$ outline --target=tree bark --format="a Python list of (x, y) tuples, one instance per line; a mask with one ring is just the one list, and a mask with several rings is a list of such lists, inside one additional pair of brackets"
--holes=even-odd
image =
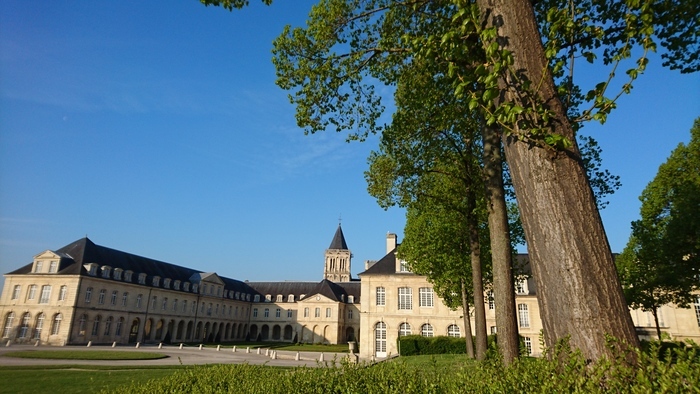
[(512, 269), (513, 265), (510, 234), (504, 188), (500, 138), (498, 131), (494, 128), (486, 127), (482, 130), (483, 152), (483, 170), (485, 187), (487, 199), (488, 223), (490, 235), (494, 296), (498, 342), (498, 347), (505, 365), (510, 365), (519, 355), (519, 342), (516, 315), (514, 283)]
[[(529, 257), (537, 287), (539, 305), (544, 327), (545, 342), (550, 348), (557, 341), (568, 336), (573, 347), (580, 349), (586, 358), (595, 360), (607, 354), (606, 335), (611, 335), (633, 346), (640, 345), (618, 279), (611, 251), (575, 141), (575, 136), (564, 107), (556, 93), (554, 82), (550, 74), (530, 0), (476, 0), (487, 26), (497, 26), (499, 44), (514, 55), (513, 69), (533, 83), (532, 87), (539, 86), (537, 101), (548, 107), (554, 116), (551, 132), (566, 137), (574, 146), (566, 150), (555, 150), (512, 135), (505, 138), (504, 143), (506, 158), (511, 172), (528, 246)], [(505, 94), (505, 101), (522, 104), (508, 87), (516, 81), (503, 77), (498, 81)], [(515, 124), (514, 134), (527, 135), (527, 130), (519, 130)]]
[(465, 281), (464, 279), (461, 279), (461, 294), (462, 298), (463, 320), (466, 332), (465, 337), (466, 351), (469, 358), (475, 358), (474, 349), (474, 345), (472, 339), (472, 333), (470, 319), (470, 313), (469, 304), (467, 300), (467, 295)]
[(480, 361), (485, 359), (487, 348), (487, 336), (485, 310), (484, 295), (483, 278), (481, 256), (481, 249), (479, 233), (479, 222), (475, 212), (476, 208), (476, 195), (471, 188), (467, 194), (467, 217), (468, 235), (470, 250), (470, 254), (475, 315), (476, 359)]
[(658, 314), (658, 307), (656, 307), (651, 310), (654, 319), (657, 336), (659, 341), (663, 340), (662, 339), (662, 336), (659, 323)]

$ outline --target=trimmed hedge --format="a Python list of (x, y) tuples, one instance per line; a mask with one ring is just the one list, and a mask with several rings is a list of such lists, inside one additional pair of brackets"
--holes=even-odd
[[(443, 336), (429, 337), (425, 337), (418, 335), (403, 336), (398, 338), (398, 347), (400, 355), (405, 356), (441, 354), (466, 354), (466, 349), (465, 338), (458, 338)], [(495, 334), (488, 337), (488, 349), (495, 349), (496, 338)]]

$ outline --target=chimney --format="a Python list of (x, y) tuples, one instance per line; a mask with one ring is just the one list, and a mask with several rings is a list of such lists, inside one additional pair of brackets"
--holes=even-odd
[(389, 253), (397, 247), (397, 235), (392, 233), (387, 233), (386, 245), (387, 249), (386, 251), (387, 255)]

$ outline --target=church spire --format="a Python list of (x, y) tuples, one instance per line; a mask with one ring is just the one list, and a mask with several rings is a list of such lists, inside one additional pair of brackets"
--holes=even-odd
[(331, 243), (328, 249), (332, 249), (347, 250), (348, 248), (347, 244), (345, 240), (344, 236), (340, 223), (339, 223), (338, 227)]
[(350, 272), (352, 255), (347, 245), (340, 222), (331, 243), (325, 254), (324, 279), (336, 282), (346, 282), (351, 280)]

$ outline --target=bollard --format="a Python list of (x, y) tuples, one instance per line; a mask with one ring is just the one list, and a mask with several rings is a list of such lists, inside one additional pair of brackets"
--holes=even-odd
[(87, 346), (87, 347), (91, 347), (92, 343), (92, 341), (88, 341)]
[[(247, 347), (246, 349), (246, 353), (250, 353), (250, 347)], [(9, 345), (9, 340), (8, 342), (8, 347)]]
[(140, 342), (137, 342), (135, 346), (135, 348), (138, 348), (136, 349), (140, 348)]
[(162, 349), (162, 343), (163, 342), (159, 343), (158, 348), (158, 349)]
[(300, 353), (298, 352), (296, 352), (295, 361), (299, 361), (300, 359)]
[(271, 355), (271, 359), (276, 360), (277, 358), (277, 353), (276, 351), (272, 351)]
[(266, 349), (265, 352), (265, 356), (269, 356), (269, 349)]
[(114, 341), (112, 345), (112, 348), (115, 348), (116, 346), (116, 341)]
[(257, 353), (259, 356), (260, 352), (260, 348), (257, 348)]
[(221, 351), (220, 350), (221, 345), (217, 345), (217, 351)]
[(319, 358), (319, 362), (324, 362), (324, 353), (321, 353)]
[(179, 349), (183, 349), (183, 343), (180, 343), (179, 348)]
[(39, 342), (41, 341), (37, 340), (34, 345), (36, 347), (40, 346), (39, 345)]
[(236, 346), (233, 346), (232, 351), (233, 352), (235, 353), (236, 351)]
[(199, 346), (199, 350), (202, 350), (203, 346), (203, 344), (200, 344)]
[(11, 346), (11, 342), (9, 339), (6, 344), (6, 347), (10, 347)]

